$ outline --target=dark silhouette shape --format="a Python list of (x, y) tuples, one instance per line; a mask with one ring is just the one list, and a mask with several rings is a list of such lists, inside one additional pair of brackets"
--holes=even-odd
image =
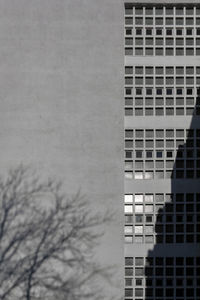
[(146, 259), (145, 270), (146, 283), (145, 300), (151, 299), (160, 300), (166, 299), (170, 300), (177, 299), (184, 300), (188, 299), (195, 300), (200, 299), (200, 291), (198, 288), (200, 284), (198, 277), (200, 274), (199, 265), (200, 267), (200, 249), (199, 245), (200, 241), (200, 121), (199, 114), (200, 94), (199, 90), (193, 117), (187, 135), (186, 142), (178, 148), (171, 178), (171, 200), (160, 209), (157, 215), (155, 226), (155, 230), (157, 237), (156, 243), (153, 250), (148, 251), (148, 255)]

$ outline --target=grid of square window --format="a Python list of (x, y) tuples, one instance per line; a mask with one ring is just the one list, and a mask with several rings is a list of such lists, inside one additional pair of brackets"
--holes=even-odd
[(200, 130), (188, 129), (132, 129), (130, 128), (125, 130), (125, 179), (132, 180), (130, 179), (141, 180), (145, 179), (148, 180), (155, 179), (174, 178), (178, 179), (185, 178), (191, 179), (192, 178), (200, 178)]
[[(200, 115), (200, 67), (188, 66), (165, 66), (167, 67), (159, 66), (155, 67), (151, 66), (143, 66), (140, 65), (136, 66), (125, 66), (125, 89), (124, 93), (125, 101), (125, 116), (133, 116), (131, 115), (139, 116), (149, 116), (156, 115), (154, 116), (193, 115)], [(196, 104), (196, 110), (194, 108)]]
[(190, 243), (200, 243), (200, 194), (190, 193), (165, 194), (163, 193), (137, 193), (135, 194), (125, 194), (124, 199), (124, 206), (125, 224), (124, 231), (125, 243), (130, 244), (153, 243), (151, 244)]
[(200, 55), (200, 7), (164, 7), (136, 7), (126, 4), (125, 9), (125, 55), (138, 56), (178, 56), (187, 55), (189, 56)]
[(183, 300), (187, 299), (196, 300), (200, 300), (200, 257), (193, 257), (189, 256), (185, 257), (180, 256), (178, 257), (166, 256), (168, 257), (125, 257), (125, 300), (143, 300), (147, 299), (151, 300), (160, 299), (174, 300), (176, 299)]

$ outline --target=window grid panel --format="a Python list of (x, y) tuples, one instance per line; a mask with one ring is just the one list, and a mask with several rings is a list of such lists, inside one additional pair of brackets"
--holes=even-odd
[[(157, 67), (134, 66), (125, 66), (125, 116), (133, 116), (131, 115), (139, 116), (150, 116), (154, 115), (158, 116), (162, 115), (166, 116), (185, 115), (200, 115), (200, 67), (189, 66), (181, 67), (175, 66), (177, 67), (171, 66), (163, 67), (163, 73), (158, 74), (156, 73)], [(151, 69), (151, 74), (147, 71)]]
[(138, 194), (124, 195), (131, 200), (129, 202), (125, 201), (124, 206), (125, 226), (124, 231), (125, 243), (156, 243), (160, 244), (165, 243), (200, 243), (200, 193), (179, 193), (175, 194), (163, 193), (136, 193)]
[(138, 56), (161, 56), (180, 56), (184, 55), (189, 56), (200, 55), (200, 47), (199, 43), (200, 31), (200, 18), (198, 14), (196, 14), (196, 9), (193, 10), (193, 15), (189, 15), (185, 6), (182, 7), (183, 15), (177, 15), (178, 11), (174, 10), (173, 14), (168, 14), (167, 7), (163, 7), (160, 11), (160, 15), (156, 13), (157, 8), (153, 7), (153, 12), (150, 16), (148, 13), (148, 8), (144, 8), (141, 14), (137, 14), (137, 8), (133, 7), (132, 9), (125, 11), (125, 55)]

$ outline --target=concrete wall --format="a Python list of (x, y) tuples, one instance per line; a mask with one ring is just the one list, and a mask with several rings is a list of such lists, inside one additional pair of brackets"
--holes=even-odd
[(110, 289), (111, 293), (120, 294), (123, 275), (122, 265), (123, 261), (122, 222), (123, 168), (122, 156), (123, 142), (123, 22), (123, 4), (121, 0), (4, 0), (0, 0), (0, 156), (1, 174), (20, 163), (30, 164), (40, 173), (49, 176), (54, 175), (64, 181), (66, 189), (69, 193), (76, 193), (79, 188), (94, 204), (95, 209), (114, 209), (116, 217), (115, 224), (105, 228), (106, 234), (97, 252), (100, 261), (104, 264), (112, 263), (119, 266), (115, 281), (119, 289)]

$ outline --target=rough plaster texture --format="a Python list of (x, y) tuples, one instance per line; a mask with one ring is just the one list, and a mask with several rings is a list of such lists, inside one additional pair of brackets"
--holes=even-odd
[(122, 157), (123, 141), (123, 74), (123, 4), (121, 0), (65, 0), (0, 0), (0, 152), (1, 174), (9, 168), (21, 163), (30, 164), (40, 173), (46, 176), (54, 175), (64, 181), (67, 192), (76, 193), (79, 188), (94, 204), (95, 209), (114, 209), (116, 216), (115, 224), (105, 228), (106, 234), (97, 252), (98, 257), (103, 264), (111, 263), (117, 265), (116, 280), (118, 287), (116, 294), (120, 295), (123, 273), (122, 269), (123, 261), (122, 221), (123, 167)]

